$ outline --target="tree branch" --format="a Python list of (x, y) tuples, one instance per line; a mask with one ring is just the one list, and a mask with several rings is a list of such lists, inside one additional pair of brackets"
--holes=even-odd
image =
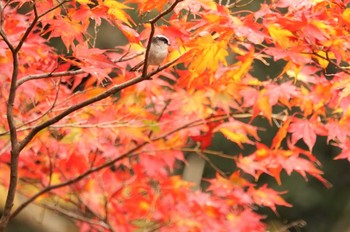
[(46, 208), (50, 210), (58, 213), (72, 219), (88, 223), (88, 224), (93, 225), (99, 226), (104, 228), (105, 229), (111, 229), (109, 225), (102, 221), (98, 221), (88, 218), (85, 217), (79, 214), (72, 212), (72, 210), (68, 210), (60, 207), (56, 205), (42, 204), (40, 204), (41, 207)]
[(327, 61), (343, 72), (349, 75), (350, 75), (349, 67), (346, 67), (346, 68), (339, 65), (339, 64), (328, 57), (328, 53), (326, 51), (325, 54), (326, 52), (326, 57), (325, 57), (321, 55), (316, 52), (311, 52), (313, 53), (302, 53), (305, 54), (309, 54), (314, 55), (322, 59)]
[(4, 28), (3, 28), (5, 16), (4, 15), (4, 10), (6, 6), (6, 4), (4, 7), (0, 1), (0, 35), (3, 39), (6, 44), (12, 53), (14, 53), (14, 47), (8, 39), (4, 31)]
[(77, 70), (69, 71), (53, 72), (49, 73), (37, 74), (29, 75), (21, 79), (17, 82), (16, 88), (17, 88), (26, 82), (31, 80), (48, 78), (53, 77), (71, 76), (79, 74), (85, 73), (85, 71), (81, 69)]
[[(114, 86), (102, 93), (94, 97), (93, 97), (71, 107), (52, 118), (33, 128), (25, 138), (18, 143), (16, 136), (13, 145), (17, 146), (11, 151), (15, 151), (17, 160), (11, 161), (11, 167), (14, 166), (14, 180), (11, 181), (12, 184), (11, 193), (13, 193), (12, 198), (8, 198), (6, 205), (7, 212), (3, 216), (6, 220), (7, 225), (8, 220), (13, 218), (29, 204), (43, 194), (49, 192), (54, 189), (60, 188), (69, 185), (73, 184), (83, 179), (93, 173), (110, 166), (119, 161), (131, 155), (131, 154), (147, 144), (149, 142), (145, 142), (137, 146), (126, 153), (100, 166), (90, 169), (76, 178), (67, 181), (59, 184), (50, 186), (43, 189), (22, 204), (11, 214), (10, 214), (13, 203), (16, 188), (17, 180), (18, 155), (24, 148), (34, 137), (38, 133), (45, 128), (59, 121), (68, 115), (78, 110), (108, 97), (128, 87), (149, 79), (156, 74), (174, 64), (180, 57), (171, 61), (157, 69), (147, 74), (147, 69), (144, 68), (142, 75), (118, 85)], [(26, 39), (36, 24), (39, 18), (43, 16), (43, 15), (38, 16), (35, 4), (34, 2), (33, 11), (34, 9), (35, 18), (22, 37), (18, 45), (14, 50), (13, 54), (17, 59), (17, 54)], [(152, 26), (152, 30), (146, 53), (147, 58), (150, 46), (150, 41), (154, 33), (154, 24), (162, 17), (172, 11), (177, 4), (183, 0), (176, 0), (169, 8), (150, 21)], [(12, 81), (11, 89), (13, 93), (9, 102), (13, 104), (15, 95), (16, 87), (22, 84), (27, 80), (34, 79), (33, 76), (29, 77), (24, 81), (20, 82), (17, 86), (17, 76), (18, 68)], [(9, 123), (12, 123), (12, 128), (10, 132), (14, 131), (15, 136), (16, 130), (12, 114), (12, 106), (9, 107), (10, 116)], [(16, 63), (18, 67), (18, 60), (14, 59)], [(44, 78), (39, 76), (38, 78)], [(145, 65), (147, 67), (146, 62)]]
[(145, 80), (149, 80), (153, 76), (177, 62), (180, 56), (157, 69), (151, 72), (144, 78), (142, 75), (118, 85), (114, 86), (102, 93), (70, 107), (66, 110), (52, 118), (33, 128), (29, 133), (23, 140), (19, 142), (19, 152), (33, 139), (36, 134), (45, 128), (59, 121), (68, 115), (72, 113), (89, 105), (102, 100), (128, 87), (136, 84)]
[(19, 155), (21, 150), (17, 135), (17, 129), (15, 124), (15, 120), (13, 112), (14, 104), (16, 96), (16, 92), (18, 75), (19, 61), (18, 54), (25, 41), (34, 28), (39, 19), (35, 2), (35, 0), (33, 6), (34, 16), (35, 16), (29, 27), (26, 30), (16, 47), (11, 44), (3, 30), (4, 16), (4, 12), (2, 4), (0, 2), (0, 24), (0, 35), (3, 39), (12, 53), (13, 65), (13, 69), (12, 74), (9, 94), (7, 102), (7, 120), (10, 132), (11, 150), (10, 177), (8, 190), (5, 204), (4, 208), (3, 213), (0, 220), (0, 231), (4, 231), (9, 221), (11, 216), (11, 212), (16, 193), (17, 184), (18, 180), (18, 165)]
[[(0, 231), (4, 231), (9, 221), (14, 200), (15, 196), (17, 183), (18, 179), (18, 158), (20, 153), (17, 134), (14, 116), (13, 111), (14, 103), (16, 95), (16, 84), (18, 76), (18, 67), (19, 63), (18, 56), (18, 50), (14, 48), (12, 44), (8, 41), (6, 36), (1, 27), (0, 30), (0, 34), (11, 51), (12, 55), (13, 63), (13, 69), (12, 74), (9, 94), (7, 102), (7, 121), (9, 128), (10, 133), (11, 149), (10, 177), (8, 190), (5, 204), (2, 216), (0, 220)], [(3, 13), (2, 4), (1, 7), (1, 17), (4, 17)], [(3, 19), (0, 20), (3, 21)]]
[[(19, 149), (21, 150), (32, 140), (35, 135), (43, 129), (55, 123), (71, 113), (86, 106), (115, 94), (123, 89), (140, 82), (146, 80), (155, 75), (159, 72), (169, 67), (178, 61), (179, 57), (157, 69), (148, 74), (145, 78), (141, 76), (135, 78), (121, 84), (115, 86), (103, 93), (78, 104), (69, 108), (65, 111), (51, 119), (33, 128), (33, 129), (20, 143)], [(15, 217), (28, 205), (42, 195), (55, 189), (67, 186), (77, 182), (83, 179), (93, 173), (110, 166), (119, 161), (129, 156), (139, 149), (147, 144), (149, 142), (144, 142), (126, 153), (100, 166), (91, 169), (87, 171), (79, 176), (75, 178), (59, 184), (50, 186), (43, 189), (34, 195), (21, 205), (11, 214), (10, 219)], [(152, 141), (160, 139), (164, 137), (158, 137)], [(178, 130), (174, 130), (175, 133)]]
[(67, 0), (65, 0), (59, 3), (59, 4), (54, 7), (50, 9), (38, 16), (38, 20), (39, 19), (51, 12), (60, 7), (64, 4), (70, 1)]
[(39, 19), (37, 10), (35, 1), (33, 1), (33, 6), (34, 16), (35, 16), (33, 20), (29, 26), (26, 30), (19, 42), (15, 49), (15, 51), (17, 54), (22, 47), (25, 41), (28, 37), (30, 33), (31, 33)]
[(69, 180), (61, 183), (59, 184), (49, 186), (43, 189), (31, 197), (26, 201), (23, 203), (11, 214), (10, 219), (14, 218), (15, 217), (28, 205), (42, 195), (51, 191), (55, 189), (61, 188), (78, 182), (91, 174), (101, 170), (112, 165), (117, 162), (128, 157), (129, 156), (139, 149), (146, 145), (149, 142), (144, 142), (129, 151), (114, 159), (108, 162), (94, 168), (92, 168), (80, 175), (75, 178)]

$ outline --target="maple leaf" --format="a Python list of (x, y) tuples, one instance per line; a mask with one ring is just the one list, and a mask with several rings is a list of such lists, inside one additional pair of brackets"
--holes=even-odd
[(280, 102), (290, 108), (291, 104), (290, 100), (294, 98), (299, 96), (298, 90), (295, 85), (294, 85), (290, 82), (285, 82), (276, 86), (274, 83), (270, 83), (270, 84), (266, 86), (266, 93), (269, 97), (269, 101), (270, 105), (275, 105)]
[(247, 18), (246, 16), (243, 23), (239, 18), (235, 17), (232, 17), (234, 24), (235, 33), (237, 37), (246, 37), (248, 41), (249, 41), (255, 44), (261, 44), (264, 40), (266, 36), (263, 32), (261, 32), (259, 27), (255, 24), (252, 18), (248, 16)]
[[(314, 165), (318, 163), (316, 158), (309, 152), (294, 146), (293, 144), (288, 144), (290, 150), (273, 149), (273, 151), (265, 145), (258, 143), (256, 152), (252, 153), (251, 155), (245, 156), (239, 156), (236, 160), (237, 166), (245, 172), (249, 174), (258, 179), (263, 172), (274, 177), (279, 185), (281, 183), (280, 174), (283, 169), (290, 175), (294, 171), (299, 173), (307, 180), (306, 174), (309, 174), (317, 179), (323, 183), (327, 187), (332, 186), (321, 176), (322, 172)], [(309, 158), (307, 159), (300, 157), (302, 155), (305, 155)]]
[(161, 12), (164, 7), (168, 2), (168, 0), (157, 1), (147, 0), (142, 1), (134, 0), (127, 0), (127, 2), (137, 3), (138, 5), (137, 9), (140, 11), (140, 14), (146, 13), (156, 9), (159, 12)]
[[(266, 231), (266, 226), (260, 221), (265, 218), (264, 217), (255, 213), (251, 209), (247, 208), (246, 207), (243, 211), (235, 215), (236, 214), (230, 213), (227, 216), (227, 217), (230, 223), (230, 228), (235, 228), (236, 232), (255, 231)], [(241, 223), (243, 221), (246, 223)]]
[(113, 16), (119, 21), (124, 23), (130, 27), (132, 27), (133, 24), (135, 24), (129, 14), (127, 14), (126, 10), (128, 9), (132, 9), (132, 8), (120, 2), (112, 0), (105, 0), (102, 4), (108, 8), (108, 14), (112, 15)]
[(350, 163), (350, 142), (348, 138), (345, 142), (340, 144), (340, 148), (342, 149), (340, 153), (341, 154), (339, 154), (333, 159), (347, 159)]
[(258, 179), (262, 173), (266, 173), (270, 174), (270, 173), (266, 167), (261, 163), (255, 160), (255, 156), (245, 156), (239, 155), (236, 159), (237, 167), (244, 171), (244, 172), (249, 174), (253, 176), (256, 179), (254, 180), (258, 180)]
[(200, 142), (201, 146), (201, 149), (204, 150), (209, 146), (211, 145), (211, 141), (214, 135), (214, 129), (221, 123), (217, 122), (209, 122), (206, 124), (208, 128), (206, 132), (204, 134), (195, 136), (191, 136), (192, 139), (197, 142)]
[(303, 140), (308, 147), (310, 151), (311, 151), (316, 141), (316, 132), (317, 132), (322, 135), (324, 135), (320, 133), (324, 133), (326, 132), (320, 130), (316, 125), (308, 120), (306, 120), (294, 118), (291, 123), (288, 130), (292, 135), (292, 143), (294, 144), (301, 139)]
[[(254, 206), (269, 207), (276, 213), (278, 206), (290, 206), (279, 193), (264, 185), (256, 188), (256, 182), (262, 174), (270, 175), (280, 184), (283, 170), (289, 175), (295, 171), (304, 178), (316, 178), (326, 186), (331, 186), (323, 177), (320, 163), (312, 152), (317, 136), (327, 136), (327, 140), (342, 150), (335, 159), (350, 159), (348, 136), (350, 94), (348, 77), (350, 12), (346, 7), (350, 1), (296, 0), (265, 1), (256, 12), (231, 10), (237, 3), (221, 5), (211, 0), (162, 1), (116, 0), (36, 1), (32, 5), (25, 0), (15, 0), (2, 9), (0, 41), (0, 99), (0, 112), (7, 112), (6, 117), (0, 117), (0, 170), (4, 177), (0, 181), (12, 192), (17, 189), (34, 201), (36, 196), (48, 199), (52, 197), (63, 206), (74, 204), (74, 212), (88, 220), (77, 225), (81, 231), (111, 230), (116, 231), (160, 230), (169, 231), (265, 231), (264, 217), (253, 211)], [(200, 143), (200, 149), (208, 149), (216, 132), (220, 132), (230, 141), (243, 148), (246, 143), (257, 149), (250, 154), (237, 156), (234, 160), (238, 169), (226, 179), (220, 175), (208, 180), (208, 191), (191, 191), (193, 185), (172, 174), (177, 160), (185, 161), (181, 148), (193, 143), (188, 138)], [(172, 44), (166, 62), (176, 59), (175, 67), (162, 70), (153, 69), (149, 74), (159, 74), (151, 80), (127, 71), (128, 67), (140, 61), (145, 48), (140, 41), (148, 41), (150, 33), (167, 35)], [(252, 126), (248, 123), (259, 115), (265, 117), (272, 125), (272, 119), (284, 122), (272, 140), (261, 143), (256, 129), (265, 125)], [(126, 42), (110, 37), (118, 46), (101, 44), (101, 36), (105, 37), (105, 21), (108, 27), (117, 28), (126, 38)], [(279, 74), (259, 73), (256, 64), (271, 66), (278, 60), (285, 64)], [(19, 182), (11, 182), (9, 168), (11, 146), (20, 150), (12, 149), (13, 157), (19, 158), (10, 165), (17, 168)], [(72, 91), (88, 76), (85, 87), (78, 92)], [(331, 76), (323, 73), (330, 65), (337, 68)], [(14, 217), (20, 206), (14, 211), (3, 215), (4, 219)], [(57, 47), (53, 38), (57, 38), (66, 48)], [(295, 146), (301, 140), (305, 142), (307, 149)], [(101, 85), (106, 77), (111, 84), (107, 86)], [(10, 208), (13, 203), (9, 197), (6, 207)], [(262, 128), (258, 134), (270, 133)], [(286, 119), (276, 111), (286, 113)], [(247, 174), (256, 178), (242, 178)], [(139, 19), (136, 26), (132, 18)], [(291, 111), (295, 113), (292, 117), (287, 115)], [(132, 10), (138, 14), (131, 17)]]
[(295, 40), (295, 35), (291, 32), (288, 30), (281, 28), (280, 25), (274, 24), (269, 24), (267, 28), (271, 36), (275, 43), (279, 45), (284, 49), (286, 49), (295, 46), (295, 43), (292, 41)]
[(329, 187), (331, 186), (322, 176), (321, 178), (322, 171), (321, 171), (315, 167), (315, 165), (311, 162), (305, 159), (294, 156), (290, 156), (286, 161), (286, 162), (283, 166), (283, 167), (287, 172), (290, 175), (292, 171), (296, 171), (297, 172), (307, 180), (307, 178), (306, 173), (307, 173), (313, 176), (322, 182), (325, 186)]
[(177, 5), (174, 10), (178, 15), (181, 10), (188, 10), (194, 13), (194, 14), (199, 13), (202, 8), (210, 10), (215, 10), (217, 9), (217, 5), (214, 1), (208, 0), (184, 0)]
[(328, 131), (332, 133), (328, 133), (327, 142), (329, 142), (332, 140), (336, 141), (337, 143), (339, 140), (340, 144), (346, 143), (350, 134), (349, 128), (344, 126), (343, 124), (347, 122), (344, 121), (343, 123), (342, 121), (338, 122), (334, 120), (329, 120), (325, 126)]
[(253, 142), (249, 139), (248, 135), (253, 136), (256, 140), (260, 140), (257, 134), (257, 129), (253, 126), (246, 124), (236, 120), (230, 120), (230, 122), (223, 123), (218, 127), (217, 127), (216, 131), (219, 131), (227, 138), (238, 145), (242, 148), (242, 143), (253, 144)]
[(215, 179), (210, 180), (210, 186), (207, 190), (221, 198), (225, 198), (230, 200), (225, 203), (230, 206), (235, 206), (240, 205), (244, 207), (252, 205), (253, 203), (251, 196), (246, 192), (246, 188), (254, 185), (247, 181), (237, 172), (228, 179), (224, 178), (218, 175), (217, 175)]
[(289, 8), (287, 9), (293, 12), (294, 11), (301, 10), (303, 8), (307, 7), (311, 7), (313, 2), (315, 1), (311, 0), (303, 1), (299, 0), (295, 1), (291, 0), (279, 0), (276, 4), (277, 7), (284, 8)]
[(257, 97), (257, 101), (256, 101), (254, 106), (251, 120), (253, 120), (256, 116), (260, 114), (260, 113), (267, 118), (270, 124), (272, 125), (272, 107), (270, 104), (269, 96), (266, 94), (266, 90), (264, 88), (259, 94)]
[[(62, 16), (57, 16), (57, 18), (46, 22), (49, 27), (45, 32), (44, 34), (49, 34), (49, 38), (53, 38), (58, 37), (63, 40), (62, 41), (66, 47), (68, 51), (73, 47), (74, 47), (74, 41), (77, 41), (82, 44), (84, 43), (83, 34), (80, 32), (85, 31), (85, 29), (79, 20), (71, 20), (71, 18)], [(60, 29), (64, 28), (64, 30)]]
[[(227, 49), (227, 45), (226, 41), (217, 41), (210, 35), (205, 35), (194, 40), (188, 43), (188, 47), (194, 47), (194, 49), (190, 50), (188, 56), (192, 56), (192, 61), (189, 65), (188, 69), (192, 74), (190, 82), (199, 77), (201, 74), (206, 72), (211, 73), (215, 72), (219, 67), (220, 63), (226, 65), (226, 57), (228, 54)], [(210, 78), (210, 84), (212, 81), (212, 77), (208, 77)]]
[(273, 210), (274, 213), (277, 214), (276, 206), (279, 206), (292, 207), (292, 205), (286, 202), (280, 195), (285, 193), (287, 192), (276, 192), (276, 191), (272, 189), (267, 187), (267, 184), (265, 184), (257, 189), (256, 189), (252, 187), (249, 188), (248, 192), (251, 194), (254, 201), (257, 205), (268, 207)]
[[(237, 56), (238, 62), (232, 65), (231, 70), (232, 68), (232, 79), (236, 80), (237, 81), (241, 80), (248, 72), (251, 68), (252, 63), (254, 58), (254, 48), (252, 47), (248, 53), (243, 52), (244, 53), (240, 56)], [(242, 53), (242, 51), (238, 48), (235, 48), (234, 51), (240, 50), (239, 52)]]
[(110, 79), (108, 74), (109, 74), (114, 66), (115, 66), (113, 62), (110, 61), (104, 53), (105, 53), (105, 51), (101, 49), (93, 48), (87, 48), (83, 46), (77, 46), (74, 50), (74, 55), (78, 60), (77, 65), (81, 68), (86, 72), (91, 74), (92, 75), (92, 79), (90, 79), (90, 82), (93, 83), (97, 80), (97, 81), (100, 85), (105, 78)]
[(280, 128), (275, 136), (272, 141), (271, 148), (275, 148), (278, 149), (280, 146), (282, 141), (286, 138), (290, 123), (291, 123), (292, 119), (290, 118), (289, 118), (282, 124), (284, 125)]

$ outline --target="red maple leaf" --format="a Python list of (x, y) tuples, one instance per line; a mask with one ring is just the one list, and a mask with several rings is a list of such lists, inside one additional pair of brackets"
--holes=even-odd
[(205, 125), (207, 125), (208, 129), (204, 134), (196, 136), (191, 136), (191, 138), (195, 141), (200, 143), (201, 145), (201, 149), (204, 150), (209, 146), (211, 145), (212, 138), (214, 133), (214, 129), (221, 123), (217, 122), (209, 122)]

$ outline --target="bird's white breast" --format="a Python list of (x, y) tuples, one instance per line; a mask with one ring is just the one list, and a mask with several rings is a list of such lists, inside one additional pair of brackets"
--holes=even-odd
[(157, 43), (155, 44), (151, 44), (151, 45), (148, 58), (148, 64), (151, 65), (160, 65), (168, 55), (168, 46), (165, 44), (161, 44)]

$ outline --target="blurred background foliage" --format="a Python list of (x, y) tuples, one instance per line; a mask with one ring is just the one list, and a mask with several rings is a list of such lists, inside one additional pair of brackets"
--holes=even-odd
[[(307, 182), (298, 174), (294, 173), (290, 176), (283, 172), (281, 178), (282, 184), (278, 185), (272, 176), (262, 175), (257, 184), (261, 185), (265, 183), (279, 191), (286, 191), (284, 197), (288, 203), (292, 204), (293, 208), (278, 207), (278, 215), (274, 214), (270, 209), (256, 209), (261, 213), (267, 216), (266, 221), (269, 225), (269, 231), (274, 232), (291, 231), (302, 232), (345, 232), (350, 231), (350, 167), (348, 161), (344, 160), (334, 160), (334, 158), (339, 152), (338, 148), (328, 145), (325, 138), (319, 137), (314, 148), (313, 152), (321, 163), (324, 176), (334, 187), (328, 189), (317, 180), (311, 177)], [(102, 48), (111, 48), (118, 45), (123, 45), (127, 43), (125, 38), (120, 31), (106, 22), (103, 22), (102, 26), (97, 32), (96, 46)], [(51, 217), (47, 218), (46, 212), (42, 212), (42, 221), (38, 220), (29, 220), (25, 217), (12, 222), (7, 231), (24, 232), (53, 232), (45, 226), (45, 220), (55, 220)], [(211, 145), (208, 149), (217, 151), (234, 156), (240, 154), (249, 154), (253, 152), (252, 147), (246, 146), (242, 149), (236, 145), (226, 140), (222, 135), (216, 134)], [(283, 67), (283, 61), (271, 62), (269, 66), (265, 66), (262, 62), (257, 61), (253, 64), (252, 71), (252, 75), (262, 80), (266, 80), (274, 77), (278, 75)], [(260, 128), (265, 128), (259, 134), (262, 143), (266, 144), (270, 144), (277, 130), (277, 127), (272, 126), (265, 120), (257, 118), (252, 123)], [(229, 176), (236, 168), (233, 160), (229, 160), (215, 156), (207, 156), (211, 163), (218, 167)], [(203, 176), (202, 189), (207, 186), (206, 179), (214, 177), (216, 173), (212, 165), (206, 162)], [(256, 10), (262, 2), (268, 2), (270, 1), (256, 0), (242, 8), (232, 10)], [(57, 50), (63, 52), (64, 48), (62, 42), (58, 39), (54, 39), (50, 42)], [(142, 31), (142, 24), (137, 17), (137, 12), (129, 10), (129, 13), (137, 24), (140, 32)], [(2, 195), (0, 201), (4, 201), (5, 191), (1, 190), (0, 195)], [(96, 33), (92, 25), (90, 32), (92, 36)], [(69, 232), (75, 230), (70, 222)], [(234, 59), (234, 54), (227, 59)], [(298, 222), (305, 222), (306, 225), (301, 224)], [(305, 144), (297, 144), (300, 146), (305, 146)], [(252, 177), (247, 176), (248, 179)]]

